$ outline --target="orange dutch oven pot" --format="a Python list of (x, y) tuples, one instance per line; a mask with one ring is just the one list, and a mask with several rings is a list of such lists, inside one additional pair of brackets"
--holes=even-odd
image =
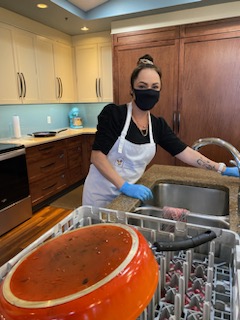
[(103, 320), (135, 320), (143, 311), (150, 301), (157, 287), (159, 268), (154, 256), (147, 242), (142, 234), (131, 226), (119, 224), (97, 224), (74, 230), (46, 242), (31, 252), (16, 264), (1, 283), (0, 294), (0, 320), (7, 320), (69, 320), (90, 320), (94, 319)]

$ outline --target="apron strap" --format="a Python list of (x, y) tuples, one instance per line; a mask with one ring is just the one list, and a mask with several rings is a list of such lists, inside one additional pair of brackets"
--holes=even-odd
[(148, 111), (149, 126), (149, 132), (150, 142), (151, 144), (155, 144), (153, 137), (152, 127), (151, 116), (150, 112)]
[[(118, 153), (120, 153), (121, 154), (123, 149), (125, 138), (127, 134), (128, 129), (131, 121), (132, 111), (132, 102), (131, 102), (127, 104), (127, 115), (124, 127), (121, 133), (120, 140), (118, 148)], [(148, 111), (149, 132), (150, 142), (151, 144), (155, 144), (153, 137), (152, 127), (151, 116), (150, 112)]]
[(132, 113), (132, 104), (131, 102), (127, 104), (127, 116), (124, 127), (121, 133), (119, 145), (118, 149), (118, 153), (122, 153), (125, 137), (126, 137), (128, 129), (130, 124)]

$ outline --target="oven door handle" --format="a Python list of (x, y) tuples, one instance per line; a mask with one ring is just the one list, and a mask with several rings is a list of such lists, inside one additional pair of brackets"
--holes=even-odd
[(0, 161), (1, 161), (12, 158), (22, 155), (26, 153), (25, 150), (26, 149), (18, 149), (20, 150), (15, 150), (11, 151), (1, 154), (0, 155)]

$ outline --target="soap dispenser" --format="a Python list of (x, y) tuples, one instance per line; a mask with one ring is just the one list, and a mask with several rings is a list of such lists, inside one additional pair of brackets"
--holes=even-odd
[(71, 128), (76, 129), (83, 128), (83, 124), (82, 119), (79, 114), (79, 109), (77, 107), (73, 107), (69, 113), (69, 117), (70, 125)]

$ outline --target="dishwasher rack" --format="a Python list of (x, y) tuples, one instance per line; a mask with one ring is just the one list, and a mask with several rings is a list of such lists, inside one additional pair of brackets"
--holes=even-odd
[(76, 209), (17, 255), (0, 267), (0, 283), (16, 263), (34, 248), (46, 241), (74, 229), (89, 225), (100, 223), (121, 223), (134, 226), (143, 234), (152, 250), (159, 265), (159, 283), (151, 302), (137, 320), (240, 320), (240, 294), (239, 290), (240, 272), (240, 244), (239, 235), (227, 229), (210, 228), (217, 234), (217, 238), (210, 242), (185, 251), (181, 250), (177, 252), (158, 252), (152, 244), (156, 241), (176, 241), (196, 236), (206, 231), (208, 227), (177, 221), (169, 220), (120, 211), (87, 206), (83, 206)]

